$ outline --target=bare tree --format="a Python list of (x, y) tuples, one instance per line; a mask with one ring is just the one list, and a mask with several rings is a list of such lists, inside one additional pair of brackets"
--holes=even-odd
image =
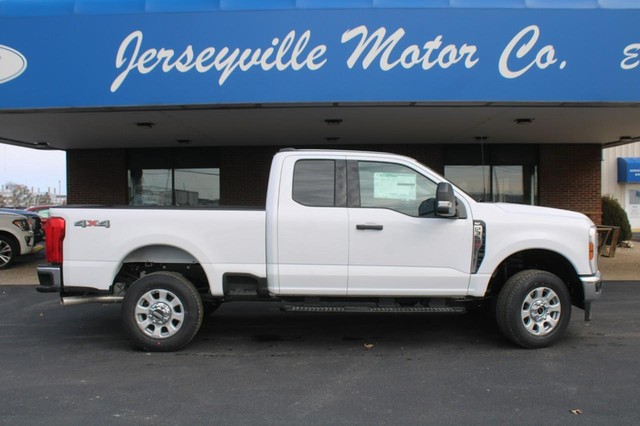
[(17, 184), (10, 182), (5, 187), (9, 190), (9, 194), (4, 197), (3, 204), (8, 207), (19, 208), (26, 208), (31, 204), (34, 197), (32, 193), (26, 185)]

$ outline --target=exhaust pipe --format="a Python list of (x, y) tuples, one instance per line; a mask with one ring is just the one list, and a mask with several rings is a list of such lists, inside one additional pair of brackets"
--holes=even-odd
[(77, 296), (61, 297), (61, 304), (65, 306), (69, 306), (85, 304), (94, 303), (101, 303), (105, 304), (110, 303), (121, 303), (124, 297), (120, 296), (105, 295), (103, 296)]

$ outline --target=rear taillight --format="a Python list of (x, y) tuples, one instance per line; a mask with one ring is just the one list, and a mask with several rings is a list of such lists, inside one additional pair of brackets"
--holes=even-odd
[(59, 217), (53, 217), (48, 219), (45, 227), (46, 243), (46, 261), (50, 263), (63, 263), (63, 242), (65, 235), (65, 220)]

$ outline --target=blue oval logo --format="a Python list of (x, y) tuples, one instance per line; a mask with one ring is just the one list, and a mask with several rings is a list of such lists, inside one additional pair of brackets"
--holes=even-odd
[(21, 53), (7, 46), (0, 45), (0, 84), (7, 82), (16, 78), (22, 74), (27, 67), (27, 60)]

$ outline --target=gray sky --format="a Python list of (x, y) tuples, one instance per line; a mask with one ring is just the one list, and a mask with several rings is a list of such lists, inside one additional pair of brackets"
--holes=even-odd
[(66, 194), (66, 155), (65, 151), (40, 150), (25, 148), (4, 144), (0, 144), (0, 185), (5, 185), (10, 182), (26, 185), (35, 192), (46, 192), (49, 187), (52, 192)]

